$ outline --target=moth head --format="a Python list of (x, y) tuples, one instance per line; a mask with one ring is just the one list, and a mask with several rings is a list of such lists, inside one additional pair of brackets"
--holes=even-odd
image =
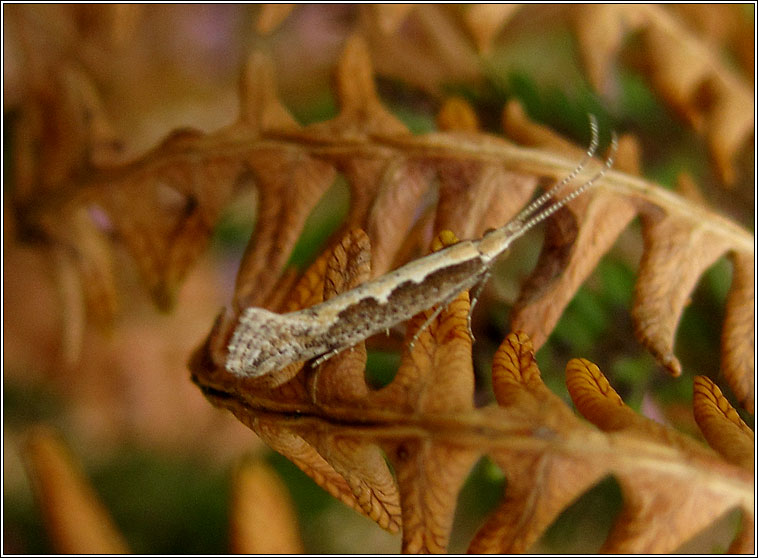
[(281, 369), (295, 362), (305, 360), (315, 355), (306, 355), (302, 340), (312, 338), (312, 322), (303, 314), (299, 312), (280, 314), (256, 307), (249, 307), (242, 313), (229, 343), (225, 369), (236, 375), (246, 377), (260, 377), (269, 372)]
[(264, 366), (266, 362), (275, 352), (271, 340), (271, 336), (268, 331), (272, 318), (279, 315), (264, 309), (255, 307), (248, 307), (241, 315), (227, 347), (228, 351), (225, 366), (228, 371), (239, 376), (259, 376), (268, 371)]

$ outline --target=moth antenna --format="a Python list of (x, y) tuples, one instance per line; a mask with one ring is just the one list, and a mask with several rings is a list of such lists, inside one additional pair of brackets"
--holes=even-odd
[(576, 177), (584, 168), (591, 158), (594, 156), (599, 144), (599, 135), (597, 119), (593, 114), (589, 114), (591, 134), (591, 141), (583, 159), (580, 162), (569, 174), (532, 202), (517, 215), (514, 221), (518, 223), (525, 219), (536, 210), (540, 208), (557, 193)]
[(608, 156), (602, 169), (589, 180), (563, 198), (551, 205), (543, 209), (522, 225), (522, 233), (527, 231), (543, 220), (545, 220), (561, 208), (575, 199), (589, 188), (596, 182), (601, 179), (612, 166), (618, 149), (618, 140), (614, 131), (612, 134), (610, 151)]

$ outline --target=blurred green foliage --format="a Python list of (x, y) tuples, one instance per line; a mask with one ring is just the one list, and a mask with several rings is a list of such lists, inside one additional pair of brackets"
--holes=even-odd
[(90, 479), (135, 553), (166, 554), (215, 554), (228, 546), (228, 506), (230, 490), (230, 474), (226, 471), (210, 470), (207, 463), (157, 454), (138, 447), (124, 447), (107, 463), (90, 471)]

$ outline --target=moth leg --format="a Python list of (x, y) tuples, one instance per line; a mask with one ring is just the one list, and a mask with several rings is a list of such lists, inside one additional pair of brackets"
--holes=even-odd
[(311, 367), (315, 368), (320, 365), (327, 361), (333, 357), (337, 354), (345, 350), (341, 348), (339, 349), (335, 349), (329, 352), (322, 355), (312, 362)]
[(431, 316), (427, 318), (420, 328), (415, 333), (408, 346), (410, 351), (412, 351), (419, 336), (424, 331), (449, 303), (446, 301), (440, 303), (434, 311)]
[(434, 311), (431, 316), (429, 316), (416, 332), (411, 340), (409, 344), (409, 348), (411, 351), (414, 347), (416, 342), (421, 334), (437, 317), (440, 313), (456, 299), (459, 293), (455, 293), (455, 294), (440, 302)]
[(472, 314), (482, 290), (492, 274), (488, 271), (476, 285), (471, 295), (469, 311), (467, 317), (467, 324), (468, 332), (471, 338), (472, 344), (475, 340), (475, 338), (472, 329)]
[[(425, 330), (440, 313), (445, 308), (451, 304), (457, 297), (458, 293), (455, 294), (439, 304), (431, 316), (427, 318), (420, 328), (415, 333), (409, 344), (409, 349), (412, 350), (421, 333)], [(473, 343), (475, 339), (471, 326), (471, 318), (473, 310), (484, 286), (490, 277), (491, 273), (487, 272), (476, 285), (471, 300), (469, 311), (467, 317), (467, 326), (468, 332)]]

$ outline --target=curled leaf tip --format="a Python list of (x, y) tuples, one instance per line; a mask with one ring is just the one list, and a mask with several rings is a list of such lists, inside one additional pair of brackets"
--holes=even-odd
[(568, 388), (573, 397), (575, 393), (579, 397), (584, 393), (592, 393), (605, 399), (609, 402), (620, 406), (624, 405), (623, 401), (619, 395), (615, 391), (597, 365), (586, 359), (582, 358), (571, 359), (567, 365), (566, 372), (566, 380)]
[(431, 245), (431, 251), (435, 252), (452, 245), (460, 241), (453, 232), (449, 230), (443, 230), (435, 237)]
[(460, 97), (453, 97), (446, 100), (438, 114), (436, 119), (438, 128), (443, 131), (452, 131), (475, 132), (479, 129), (479, 123), (476, 113), (469, 103)]
[(752, 469), (754, 461), (754, 433), (745, 423), (725, 397), (717, 385), (706, 376), (696, 376), (694, 380), (693, 397), (693, 413), (697, 423), (708, 443), (729, 461), (738, 465)]
[(584, 417), (604, 430), (615, 430), (621, 428), (627, 424), (626, 415), (628, 409), (621, 398), (610, 385), (605, 376), (595, 364), (586, 359), (572, 359), (566, 366), (566, 382), (569, 393), (578, 410)]
[(680, 377), (682, 373), (682, 369), (680, 361), (672, 355), (672, 356), (664, 361), (665, 368), (669, 373), (672, 377), (676, 378)]
[(536, 363), (533, 346), (529, 337), (523, 332), (511, 332), (505, 339), (494, 356), (492, 373), (493, 389), (498, 402), (502, 407), (512, 404), (519, 391), (536, 383), (541, 383), (540, 371)]
[(35, 496), (41, 508), (50, 537), (50, 541), (56, 552), (74, 554), (86, 553), (105, 554), (121, 554), (129, 552), (128, 546), (76, 460), (56, 430), (43, 426), (32, 428), (27, 437), (24, 452), (27, 469)]
[(234, 553), (273, 554), (303, 553), (303, 547), (297, 528), (297, 520), (287, 488), (272, 469), (263, 462), (251, 459), (244, 462), (238, 466), (234, 476), (234, 489), (230, 523), (230, 541)]
[(264, 4), (261, 9), (255, 22), (255, 29), (257, 33), (264, 36), (269, 35), (279, 28), (283, 21), (285, 21), (297, 4), (286, 4)]

